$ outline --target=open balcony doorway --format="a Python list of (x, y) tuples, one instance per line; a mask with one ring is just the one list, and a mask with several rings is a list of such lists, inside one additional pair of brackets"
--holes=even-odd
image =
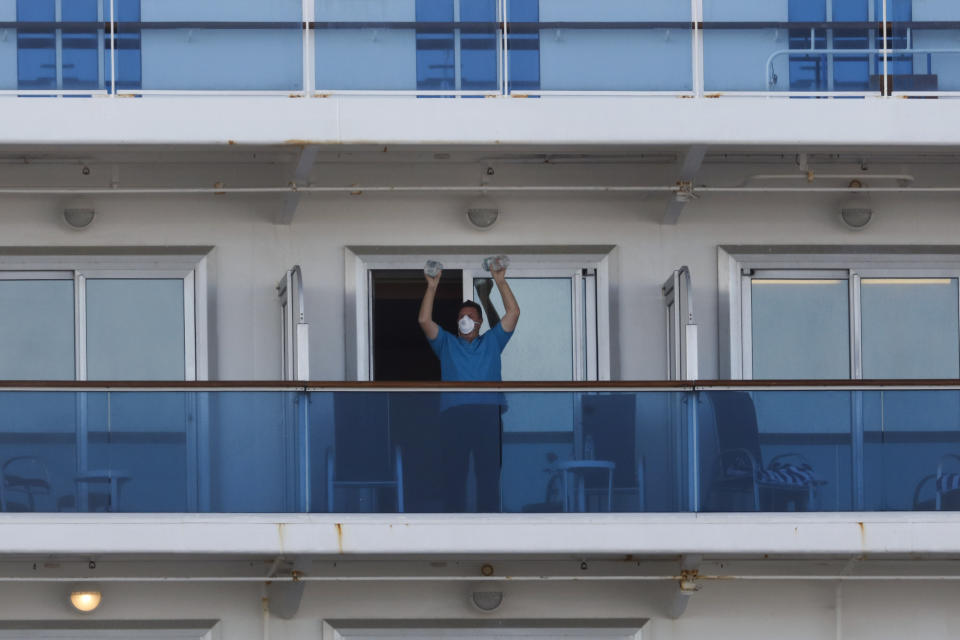
[[(440, 364), (418, 324), (417, 319), (426, 284), (422, 270), (396, 269), (378, 269), (370, 271), (371, 295), (371, 315), (373, 350), (373, 381), (440, 381)], [(455, 326), (457, 312), (462, 299), (462, 271), (457, 268), (443, 271), (434, 304), (434, 319), (440, 326), (448, 328)]]

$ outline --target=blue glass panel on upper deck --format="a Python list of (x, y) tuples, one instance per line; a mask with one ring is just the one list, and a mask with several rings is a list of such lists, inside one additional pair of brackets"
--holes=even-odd
[(743, 0), (703, 0), (704, 22), (704, 85), (706, 91), (728, 91), (822, 93), (871, 93), (880, 91), (879, 76), (883, 70), (879, 25), (882, 18), (883, 0), (782, 0), (760, 3)]
[(951, 0), (927, 0), (902, 6), (896, 4), (888, 19), (892, 22), (891, 29), (890, 47), (894, 50), (889, 61), (895, 65), (891, 70), (892, 92), (929, 92), (934, 91), (949, 92), (960, 91), (960, 4)]
[[(117, 25), (117, 30), (112, 42), (114, 49), (111, 55), (105, 56), (105, 75), (114, 82), (117, 90), (142, 89), (141, 33), (138, 25), (141, 19), (141, 0), (113, 0), (113, 18)], [(109, 89), (113, 88), (108, 79)], [(109, 16), (108, 10), (105, 15)]]
[(347, 0), (316, 0), (315, 21), (316, 86), (318, 90), (416, 90), (417, 77), (416, 21), (416, 2), (412, 0), (380, 0), (358, 3)]
[(360, 3), (343, 0), (316, 0), (315, 13), (316, 86), (318, 91), (440, 91), (494, 93), (499, 87), (498, 61), (500, 41), (495, 0), (376, 0)]
[(140, 30), (142, 89), (147, 90), (279, 91), (301, 90), (302, 86), (302, 16), (300, 0), (140, 0), (141, 23), (127, 23), (127, 30)]
[(8, 66), (0, 75), (3, 81), (2, 87), (9, 89), (21, 88), (26, 89), (56, 89), (57, 85), (56, 31), (52, 25), (56, 18), (54, 0), (18, 0), (13, 7), (6, 3), (7, 11), (12, 10), (12, 14), (3, 17), (11, 22), (40, 23), (36, 26), (18, 25), (15, 38), (0, 38), (0, 51), (4, 61), (10, 60), (15, 65), (12, 69)]
[[(689, 91), (692, 87), (692, 24), (690, 3), (676, 0), (653, 0), (642, 2), (623, 0), (602, 0), (586, 3), (575, 0), (554, 0), (539, 3), (539, 23), (535, 24), (523, 19), (510, 25), (510, 34), (516, 36), (537, 34), (540, 89), (544, 91)], [(529, 56), (510, 57), (509, 77), (515, 73), (526, 81), (533, 77)], [(532, 14), (531, 8), (518, 8), (517, 13), (524, 17)], [(531, 47), (532, 37), (523, 46)], [(508, 9), (516, 0), (508, 2)]]
[(5, 3), (0, 9), (0, 22), (12, 24), (15, 29), (16, 38), (0, 37), (0, 88), (29, 91), (48, 90), (69, 91), (104, 90), (110, 70), (103, 64), (109, 47), (103, 22), (109, 19), (109, 0), (18, 0)]
[[(75, 0), (71, 2), (61, 2), (61, 20), (65, 25), (61, 32), (62, 89), (95, 89), (103, 87), (103, 77), (100, 72), (102, 51), (100, 45), (102, 39), (101, 30), (98, 26), (99, 14), (98, 0)], [(81, 23), (77, 26), (65, 26), (70, 23)]]
[(526, 23), (539, 23), (539, 0), (509, 0), (507, 4), (507, 18), (511, 27), (508, 32), (507, 45), (508, 69), (508, 92), (536, 91), (540, 89), (540, 37), (539, 30), (525, 28)]

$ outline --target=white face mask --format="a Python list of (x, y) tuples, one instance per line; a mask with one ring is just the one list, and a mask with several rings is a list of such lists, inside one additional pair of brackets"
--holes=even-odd
[(471, 333), (474, 329), (475, 325), (475, 321), (467, 315), (465, 315), (460, 318), (458, 322), (458, 326), (459, 332), (463, 335), (467, 335)]

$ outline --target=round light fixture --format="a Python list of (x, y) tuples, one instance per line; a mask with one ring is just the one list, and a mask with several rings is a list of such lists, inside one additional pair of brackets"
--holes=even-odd
[(495, 224), (498, 219), (500, 212), (498, 205), (489, 196), (482, 195), (469, 204), (466, 210), (466, 216), (468, 221), (471, 226), (478, 230), (488, 230)]
[(88, 613), (92, 612), (98, 608), (102, 601), (102, 595), (98, 585), (90, 583), (81, 583), (73, 586), (70, 590), (69, 597), (69, 601), (71, 605), (77, 612), (84, 613)]
[(495, 610), (502, 604), (503, 598), (503, 591), (474, 591), (471, 595), (471, 601), (476, 608), (484, 612), (490, 612)]
[(63, 212), (64, 219), (71, 228), (79, 230), (85, 228), (91, 224), (95, 216), (95, 210), (92, 208), (65, 208)]
[[(869, 196), (865, 193), (861, 193), (851, 192), (847, 198), (841, 205), (840, 212), (840, 216), (843, 223), (849, 228), (853, 230), (861, 230), (871, 221), (873, 212)], [(862, 183), (858, 180), (854, 180), (849, 183), (849, 188), (853, 189), (863, 187)]]

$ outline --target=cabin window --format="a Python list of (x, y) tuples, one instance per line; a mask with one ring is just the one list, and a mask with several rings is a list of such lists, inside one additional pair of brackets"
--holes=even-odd
[(732, 273), (729, 319), (730, 337), (730, 377), (753, 379), (887, 379), (960, 378), (960, 265), (956, 256), (850, 256), (830, 255), (746, 257), (734, 263), (738, 273)]
[(61, 269), (70, 257), (25, 259), (0, 257), (0, 380), (194, 380), (206, 377), (205, 339), (198, 340), (198, 326), (205, 325), (205, 268), (202, 261), (186, 264), (179, 260), (146, 268), (134, 265), (127, 255), (97, 263), (90, 256), (78, 257), (73, 269)]

